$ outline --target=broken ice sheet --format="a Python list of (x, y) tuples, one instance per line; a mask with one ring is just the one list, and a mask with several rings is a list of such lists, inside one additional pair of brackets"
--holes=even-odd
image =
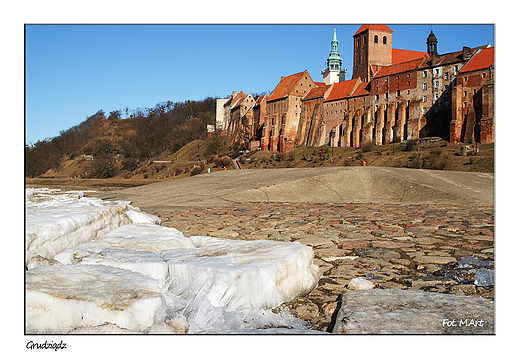
[(164, 321), (166, 314), (166, 304), (156, 281), (149, 277), (135, 272), (102, 265), (65, 265), (63, 266), (44, 266), (35, 268), (26, 272), (26, 330), (28, 334), (41, 333), (65, 333), (78, 327), (100, 325), (106, 323), (112, 323), (122, 328), (140, 332), (148, 329), (156, 322)]
[[(121, 226), (132, 222), (133, 218), (139, 222), (160, 223), (158, 218), (140, 211), (138, 208), (132, 207), (128, 201), (111, 202), (89, 197), (83, 197), (82, 193), (73, 195), (61, 194), (52, 196), (48, 195), (44, 196), (46, 200), (42, 201), (37, 195), (42, 193), (47, 194), (47, 189), (28, 189), (26, 191), (26, 235), (25, 239), (26, 253), (26, 265), (28, 269), (34, 268), (38, 263), (32, 263), (34, 258), (40, 258), (52, 259), (57, 253), (72, 246), (98, 238)], [(39, 198), (37, 202), (30, 200), (35, 196)]]
[[(131, 213), (132, 207), (127, 204), (125, 215), (137, 223), (143, 218), (145, 223), (122, 224), (93, 240), (80, 224), (75, 229), (76, 234), (81, 238), (76, 246), (73, 241), (60, 239), (58, 231), (54, 231), (55, 239), (66, 247), (51, 260), (39, 260), (34, 264), (43, 265), (28, 272), (34, 274), (52, 267), (52, 273), (67, 272), (73, 268), (102, 267), (140, 275), (155, 283), (155, 292), (160, 294), (163, 303), (157, 311), (164, 314), (153, 320), (156, 324), (178, 316), (185, 317), (188, 321), (190, 333), (203, 332), (238, 332), (282, 328), (286, 331), (300, 331), (308, 329), (308, 324), (287, 313), (274, 313), (270, 310), (312, 290), (319, 280), (319, 269), (313, 262), (312, 248), (296, 243), (265, 241), (246, 241), (201, 237), (186, 238), (180, 231), (150, 223), (145, 216), (155, 217), (136, 210), (138, 217)], [(77, 313), (111, 322), (116, 319), (106, 319), (110, 313), (100, 312), (91, 303), (103, 303), (102, 308), (109, 307), (115, 298), (108, 289), (106, 298), (101, 299), (104, 291), (100, 291), (91, 298), (85, 293), (80, 306), (75, 297), (75, 290), (83, 288), (79, 282), (63, 279), (60, 288), (68, 294), (64, 297), (58, 294), (59, 302), (43, 290), (28, 287), (32, 310), (28, 312), (28, 326), (32, 332), (65, 332), (75, 325), (82, 325), (89, 328), (101, 328), (98, 319), (89, 324), (77, 318)], [(133, 312), (137, 318), (147, 317), (146, 325), (127, 320), (127, 324), (115, 323), (118, 328), (146, 333), (149, 329), (151, 314), (147, 308), (143, 313)], [(64, 328), (49, 327), (45, 317), (55, 326), (53, 304), (61, 310)], [(53, 277), (42, 276), (40, 284), (45, 288), (54, 288)], [(94, 210), (115, 205), (94, 201), (90, 207)], [(68, 207), (78, 206), (78, 200), (66, 204), (62, 214), (66, 218)], [(65, 265), (45, 267), (45, 263), (54, 264), (59, 262)], [(44, 213), (54, 206), (38, 208)], [(37, 307), (43, 307), (47, 309), (34, 314)], [(111, 275), (99, 279), (110, 282)], [(49, 230), (48, 239), (52, 238), (53, 231)], [(126, 278), (130, 286), (134, 280)], [(110, 221), (110, 215), (103, 218)], [(130, 293), (130, 289), (122, 291)], [(43, 241), (42, 246), (48, 245)]]

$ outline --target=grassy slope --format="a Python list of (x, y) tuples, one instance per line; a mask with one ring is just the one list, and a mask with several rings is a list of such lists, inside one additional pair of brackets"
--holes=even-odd
[[(431, 154), (432, 147), (436, 147), (437, 151), (441, 151), (440, 155), (447, 157), (447, 166), (444, 170), (494, 173), (494, 144), (488, 144), (480, 145), (480, 153), (475, 156), (459, 156), (455, 154), (460, 151), (461, 145), (450, 145), (444, 142), (441, 144), (422, 144), (412, 151), (404, 151), (404, 147), (399, 144), (390, 144), (372, 147), (369, 152), (365, 152), (361, 149), (342, 147), (297, 148), (285, 154), (275, 152), (261, 151), (246, 154), (242, 159), (242, 168), (295, 168), (329, 166), (362, 166), (362, 159), (366, 160), (369, 166), (392, 167), (407, 167), (411, 158), (419, 155), (424, 158)], [(188, 172), (175, 176), (175, 167), (180, 166), (183, 170), (205, 159), (208, 152), (208, 141), (197, 140), (188, 144), (173, 154), (166, 153), (150, 160), (173, 161), (169, 163), (163, 163), (143, 162), (133, 171), (120, 170), (113, 179), (103, 180), (81, 178), (68, 181), (66, 177), (73, 177), (86, 172), (93, 165), (93, 161), (64, 160), (58, 171), (50, 171), (44, 176), (56, 178), (43, 180), (39, 179), (27, 179), (26, 184), (34, 184), (39, 181), (50, 186), (57, 185), (65, 186), (67, 182), (72, 186), (80, 185), (85, 186), (101, 186), (101, 181), (105, 181), (107, 187), (131, 186), (145, 184), (166, 178), (179, 178), (191, 176)], [(211, 163), (205, 165), (204, 172), (211, 168), (212, 173), (223, 169)], [(232, 153), (229, 147), (223, 146), (220, 156)], [(223, 142), (230, 140), (226, 137)], [(121, 163), (116, 164), (120, 169)]]

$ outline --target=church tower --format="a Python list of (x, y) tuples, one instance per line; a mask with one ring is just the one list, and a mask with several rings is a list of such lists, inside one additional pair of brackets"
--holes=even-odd
[(438, 54), (437, 51), (437, 44), (438, 42), (436, 37), (433, 32), (433, 30), (431, 30), (431, 32), (428, 37), (427, 40), (427, 51), (431, 59), (433, 56)]
[(354, 44), (353, 73), (352, 78), (360, 78), (364, 82), (369, 82), (372, 76), (380, 66), (388, 66), (392, 64), (392, 31), (388, 26), (380, 24), (381, 25), (362, 25), (358, 31), (353, 35), (354, 39)]
[(346, 70), (342, 68), (342, 59), (338, 50), (338, 42), (336, 34), (336, 28), (334, 28), (334, 33), (333, 38), (331, 42), (331, 51), (327, 59), (327, 63), (326, 67), (322, 72), (323, 80), (326, 85), (330, 85), (334, 83), (340, 82), (345, 80), (345, 76)]

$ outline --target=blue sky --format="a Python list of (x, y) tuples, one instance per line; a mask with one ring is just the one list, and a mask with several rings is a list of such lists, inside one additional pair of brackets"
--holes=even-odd
[[(314, 81), (322, 81), (321, 71), (325, 66), (334, 29), (336, 26), (340, 52), (349, 79), (352, 73), (353, 35), (362, 24), (268, 25), (37, 25), (26, 24), (25, 29), (25, 142), (33, 144), (40, 140), (57, 136), (60, 132), (78, 124), (102, 108), (108, 116), (110, 111), (126, 108), (131, 109), (153, 107), (159, 102), (170, 101), (200, 100), (206, 97), (225, 97), (233, 91), (256, 92), (272, 91), (281, 78), (307, 69)], [(440, 54), (460, 50), (464, 46), (494, 45), (494, 25), (453, 25), (439, 24), (397, 25), (388, 23), (393, 32), (393, 48), (426, 51), (426, 39), (432, 29), (438, 40), (438, 50)]]

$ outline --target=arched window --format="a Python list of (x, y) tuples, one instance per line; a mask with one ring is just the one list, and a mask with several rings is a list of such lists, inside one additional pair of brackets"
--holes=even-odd
[(374, 38), (374, 43), (378, 43), (378, 35), (375, 35)]
[(383, 38), (383, 44), (387, 44), (387, 38), (385, 35)]

